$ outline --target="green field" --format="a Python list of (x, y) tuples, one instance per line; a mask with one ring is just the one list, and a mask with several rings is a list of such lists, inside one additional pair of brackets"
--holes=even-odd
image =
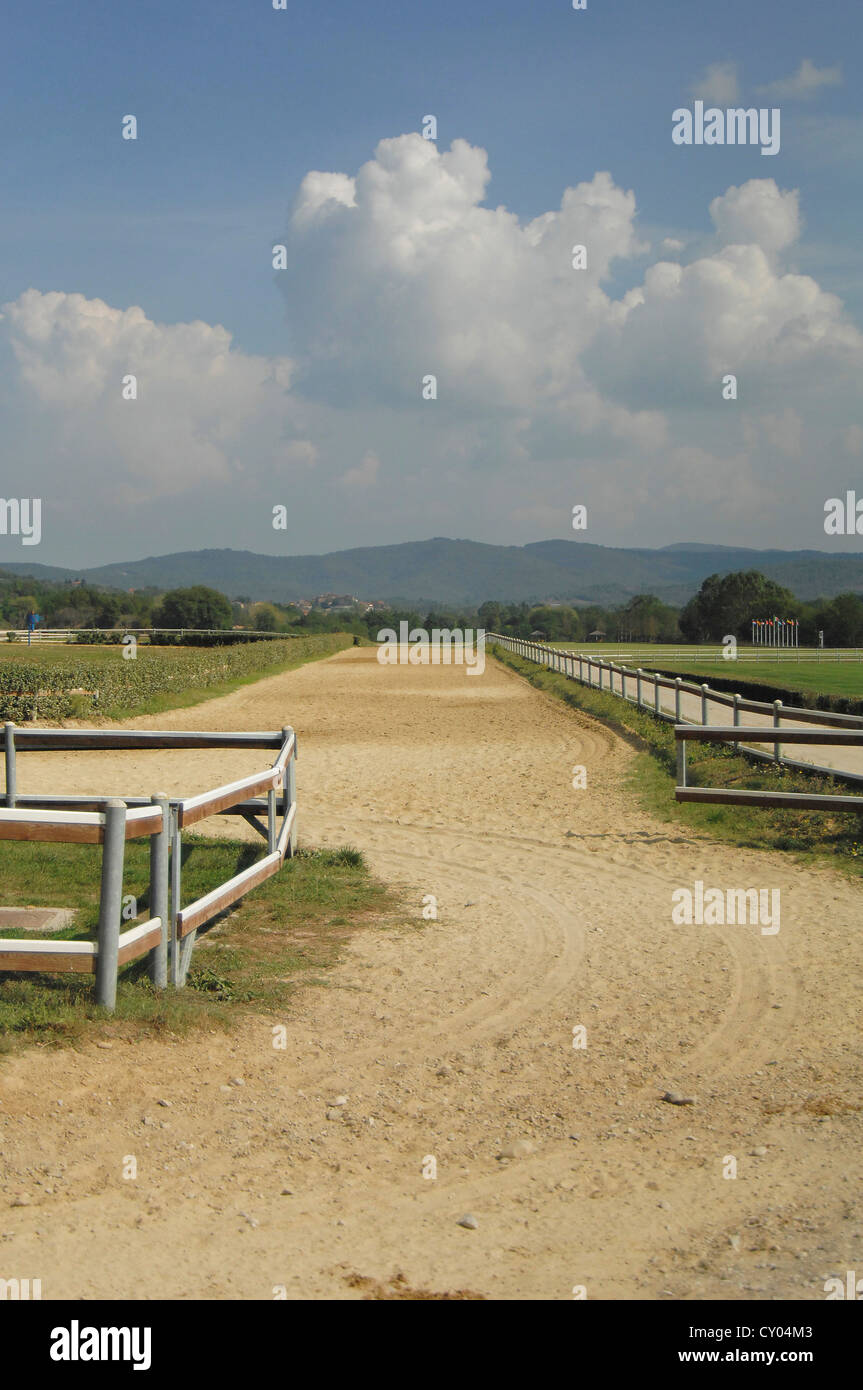
[(44, 720), (119, 718), (183, 707), (226, 693), (252, 681), (334, 654), (354, 643), (351, 634), (318, 634), (292, 639), (245, 643), (224, 647), (163, 647), (139, 646), (136, 659), (125, 659), (120, 646), (35, 646), (28, 649), (16, 643), (0, 646), (0, 719), (24, 724), (36, 718)]
[(653, 663), (669, 671), (685, 676), (698, 683), (711, 683), (711, 676), (730, 681), (738, 680), (746, 683), (762, 685), (768, 690), (777, 687), (815, 694), (843, 695), (852, 698), (863, 698), (863, 663), (836, 664), (805, 662), (769, 667), (762, 664), (739, 660), (709, 667), (681, 661), (661, 661)]
[[(28, 647), (24, 642), (12, 643), (0, 641), (0, 662), (25, 663), (47, 668), (54, 667), (66, 667), (85, 662), (90, 665), (108, 664), (122, 658), (122, 648), (117, 645), (99, 645), (36, 643)], [(154, 646), (139, 644), (138, 659), (142, 658), (144, 654), (171, 658), (181, 657), (189, 649), (179, 646)]]
[(780, 651), (778, 661), (775, 654), (741, 645), (735, 661), (723, 659), (720, 647), (685, 647), (654, 644), (639, 646), (600, 643), (578, 646), (557, 641), (548, 645), (597, 657), (635, 669), (641, 667), (645, 670), (660, 669), (684, 676), (697, 683), (710, 684), (718, 679), (763, 685), (767, 689), (779, 687), (808, 693), (863, 698), (863, 661), (855, 649), (826, 650), (820, 653), (810, 649)]

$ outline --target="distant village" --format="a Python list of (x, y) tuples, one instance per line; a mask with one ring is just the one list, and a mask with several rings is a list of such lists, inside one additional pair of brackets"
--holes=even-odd
[[(388, 611), (391, 605), (382, 600), (365, 600), (349, 594), (325, 593), (310, 599), (304, 598), (284, 601), (283, 606), (298, 609), (304, 616), (313, 610), (328, 613), (347, 611), (355, 612), (361, 615), (377, 611)], [(240, 607), (255, 607), (254, 603), (241, 602)]]

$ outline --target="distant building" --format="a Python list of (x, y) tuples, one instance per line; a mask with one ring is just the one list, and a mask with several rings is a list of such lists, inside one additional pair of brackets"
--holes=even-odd
[(605, 639), (607, 635), (604, 631), (597, 629), (589, 633), (589, 639), (598, 641)]

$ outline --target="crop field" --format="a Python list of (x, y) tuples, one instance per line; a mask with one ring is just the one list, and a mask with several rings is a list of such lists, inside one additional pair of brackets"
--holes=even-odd
[(352, 644), (350, 634), (317, 634), (302, 638), (222, 647), (163, 647), (139, 646), (135, 659), (124, 658), (122, 647), (20, 647), (16, 643), (0, 649), (0, 719), (22, 723), (35, 719), (91, 718), (95, 715), (118, 718), (188, 705), (208, 695), (224, 693), (252, 679), (297, 667), (307, 661), (332, 654)]
[[(0, 642), (0, 670), (9, 663), (31, 665), (43, 668), (66, 667), (79, 665), (83, 662), (89, 666), (102, 665), (108, 666), (122, 658), (122, 647), (118, 645), (86, 645), (74, 643), (57, 644), (37, 643), (29, 646), (21, 642), (14, 643)], [(191, 649), (180, 646), (161, 646), (138, 643), (138, 660), (143, 654), (156, 655), (166, 658), (181, 657)]]

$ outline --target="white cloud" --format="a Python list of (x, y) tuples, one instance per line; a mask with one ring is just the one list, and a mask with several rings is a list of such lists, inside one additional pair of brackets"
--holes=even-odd
[[(81, 295), (29, 290), (4, 307), (4, 326), (17, 362), (26, 399), (54, 436), (57, 454), (74, 459), (77, 484), (97, 487), (104, 502), (125, 505), (147, 490), (152, 497), (171, 497), (203, 485), (226, 486), (245, 472), (250, 441), (275, 453), (281, 466), (308, 466), (312, 442), (292, 440), (285, 390), (292, 376), (290, 359), (249, 356), (231, 347), (231, 335), (222, 326), (203, 323), (165, 325), (152, 322), (138, 306), (124, 311)], [(137, 399), (123, 399), (123, 381), (130, 374), (137, 379)]]
[(821, 88), (842, 85), (841, 66), (826, 67), (819, 69), (810, 59), (804, 58), (798, 69), (792, 74), (756, 88), (757, 94), (778, 100), (807, 100), (814, 96)]
[[(313, 172), (303, 180), (285, 236), (289, 268), (275, 277), (284, 294), (293, 355), (271, 358), (240, 352), (219, 325), (154, 323), (140, 307), (122, 310), (77, 294), (26, 292), (6, 307), (0, 327), (0, 353), (14, 353), (16, 396), (8, 404), (7, 457), (30, 460), (52, 509), (78, 535), (89, 531), (101, 558), (114, 558), (119, 545), (98, 538), (105, 517), (131, 516), (143, 534), (123, 539), (129, 555), (215, 543), (273, 550), (272, 504), (290, 499), (291, 526), (283, 541), (295, 553), (444, 533), (493, 540), (532, 539), (527, 527), (569, 537), (571, 504), (587, 504), (592, 542), (650, 544), (712, 534), (710, 516), (739, 531), (725, 538), (743, 543), (760, 505), (776, 493), (776, 467), (783, 465), (783, 507), (804, 508), (810, 488), (829, 486), (831, 460), (854, 442), (863, 341), (836, 296), (781, 263), (800, 233), (799, 193), (762, 178), (728, 188), (709, 203), (717, 239), (686, 266), (659, 255), (621, 297), (612, 298), (610, 277), (618, 262), (632, 283), (634, 262), (648, 251), (638, 232), (636, 197), (603, 171), (563, 191), (559, 206), (525, 223), (504, 207), (484, 205), (490, 175), (486, 152), (457, 139), (449, 151), (409, 134), (383, 142), (357, 174)], [(131, 371), (139, 378), (139, 400), (122, 401), (121, 378)], [(739, 402), (722, 402), (721, 377), (738, 375)], [(422, 378), (437, 376), (438, 399), (422, 400)], [(575, 244), (587, 246), (587, 269), (572, 269)], [(387, 515), (379, 507), (382, 460), (386, 460)], [(673, 253), (685, 244), (672, 234), (661, 249)], [(820, 534), (803, 532), (800, 543), (821, 544)], [(14, 466), (4, 489), (15, 496)]]
[(797, 190), (782, 193), (773, 179), (754, 179), (739, 187), (733, 186), (712, 201), (708, 209), (722, 243), (755, 244), (768, 253), (779, 251), (797, 240), (800, 232), (799, 195)]
[(724, 61), (709, 65), (702, 75), (690, 85), (690, 95), (695, 99), (703, 100), (706, 104), (724, 106), (735, 103), (739, 97), (739, 81), (735, 62)]

